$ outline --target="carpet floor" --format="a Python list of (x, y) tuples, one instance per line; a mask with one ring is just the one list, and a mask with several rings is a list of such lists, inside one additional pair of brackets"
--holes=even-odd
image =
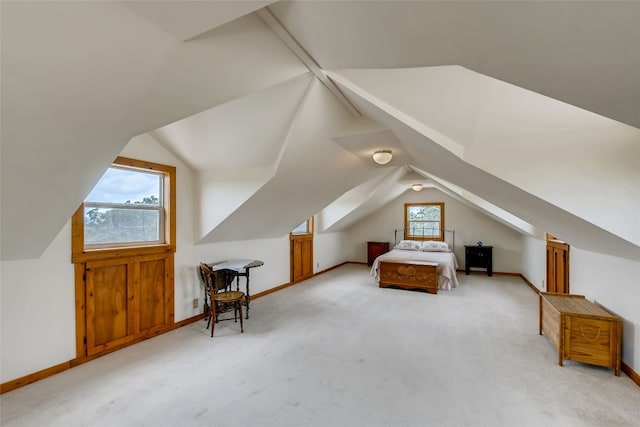
[(567, 361), (564, 367), (558, 366), (556, 353), (546, 337), (538, 335), (538, 296), (518, 277), (459, 274), (460, 286), (455, 290), (432, 295), (421, 292), (378, 288), (365, 265), (348, 264), (293, 286), (253, 301), (244, 334), (233, 320), (218, 323), (213, 339), (201, 321), (116, 352), (0, 396), (2, 426), (264, 426), (268, 427), (337, 426), (640, 426), (640, 388), (624, 375), (614, 377), (613, 370)]

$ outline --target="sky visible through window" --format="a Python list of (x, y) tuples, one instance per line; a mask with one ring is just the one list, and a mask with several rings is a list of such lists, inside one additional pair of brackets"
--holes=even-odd
[(101, 178), (89, 195), (85, 201), (90, 202), (124, 203), (128, 201), (132, 203), (143, 200), (143, 198), (153, 196), (160, 199), (160, 185), (161, 175), (155, 173), (151, 173), (114, 168), (109, 168)]

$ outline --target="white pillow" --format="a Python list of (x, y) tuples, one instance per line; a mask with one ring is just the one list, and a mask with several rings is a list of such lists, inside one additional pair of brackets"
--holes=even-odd
[(417, 241), (409, 240), (402, 240), (393, 248), (397, 249), (406, 250), (412, 250), (417, 251), (421, 250), (421, 242)]
[(422, 251), (437, 252), (450, 252), (450, 248), (448, 244), (449, 243), (438, 241), (423, 241), (422, 244), (421, 249)]

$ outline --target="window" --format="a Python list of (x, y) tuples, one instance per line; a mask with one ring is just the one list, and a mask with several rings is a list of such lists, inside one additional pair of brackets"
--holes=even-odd
[(144, 171), (127, 167), (113, 166), (107, 170), (84, 202), (84, 248), (111, 246), (121, 246), (164, 243), (163, 224), (163, 174), (155, 171)]
[(301, 224), (292, 230), (291, 233), (292, 235), (296, 235), (311, 234), (313, 231), (313, 216), (306, 221)]
[(73, 217), (74, 236), (72, 244), (74, 256), (87, 251), (102, 249), (121, 249), (129, 247), (149, 247), (163, 245), (171, 245), (175, 243), (174, 215), (175, 209), (175, 167), (168, 166), (119, 157), (104, 174)]
[(444, 227), (444, 203), (407, 203), (405, 206), (405, 230), (404, 239), (421, 240), (427, 239), (444, 241), (443, 231)]

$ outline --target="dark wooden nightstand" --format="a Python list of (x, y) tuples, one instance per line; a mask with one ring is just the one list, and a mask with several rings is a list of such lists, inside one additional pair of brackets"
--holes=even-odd
[(487, 270), (488, 276), (492, 276), (492, 246), (479, 246), (465, 245), (465, 274), (468, 275), (471, 267), (486, 268)]
[(376, 242), (368, 241), (367, 246), (368, 259), (367, 264), (371, 267), (376, 257), (381, 255), (389, 251), (389, 242)]

